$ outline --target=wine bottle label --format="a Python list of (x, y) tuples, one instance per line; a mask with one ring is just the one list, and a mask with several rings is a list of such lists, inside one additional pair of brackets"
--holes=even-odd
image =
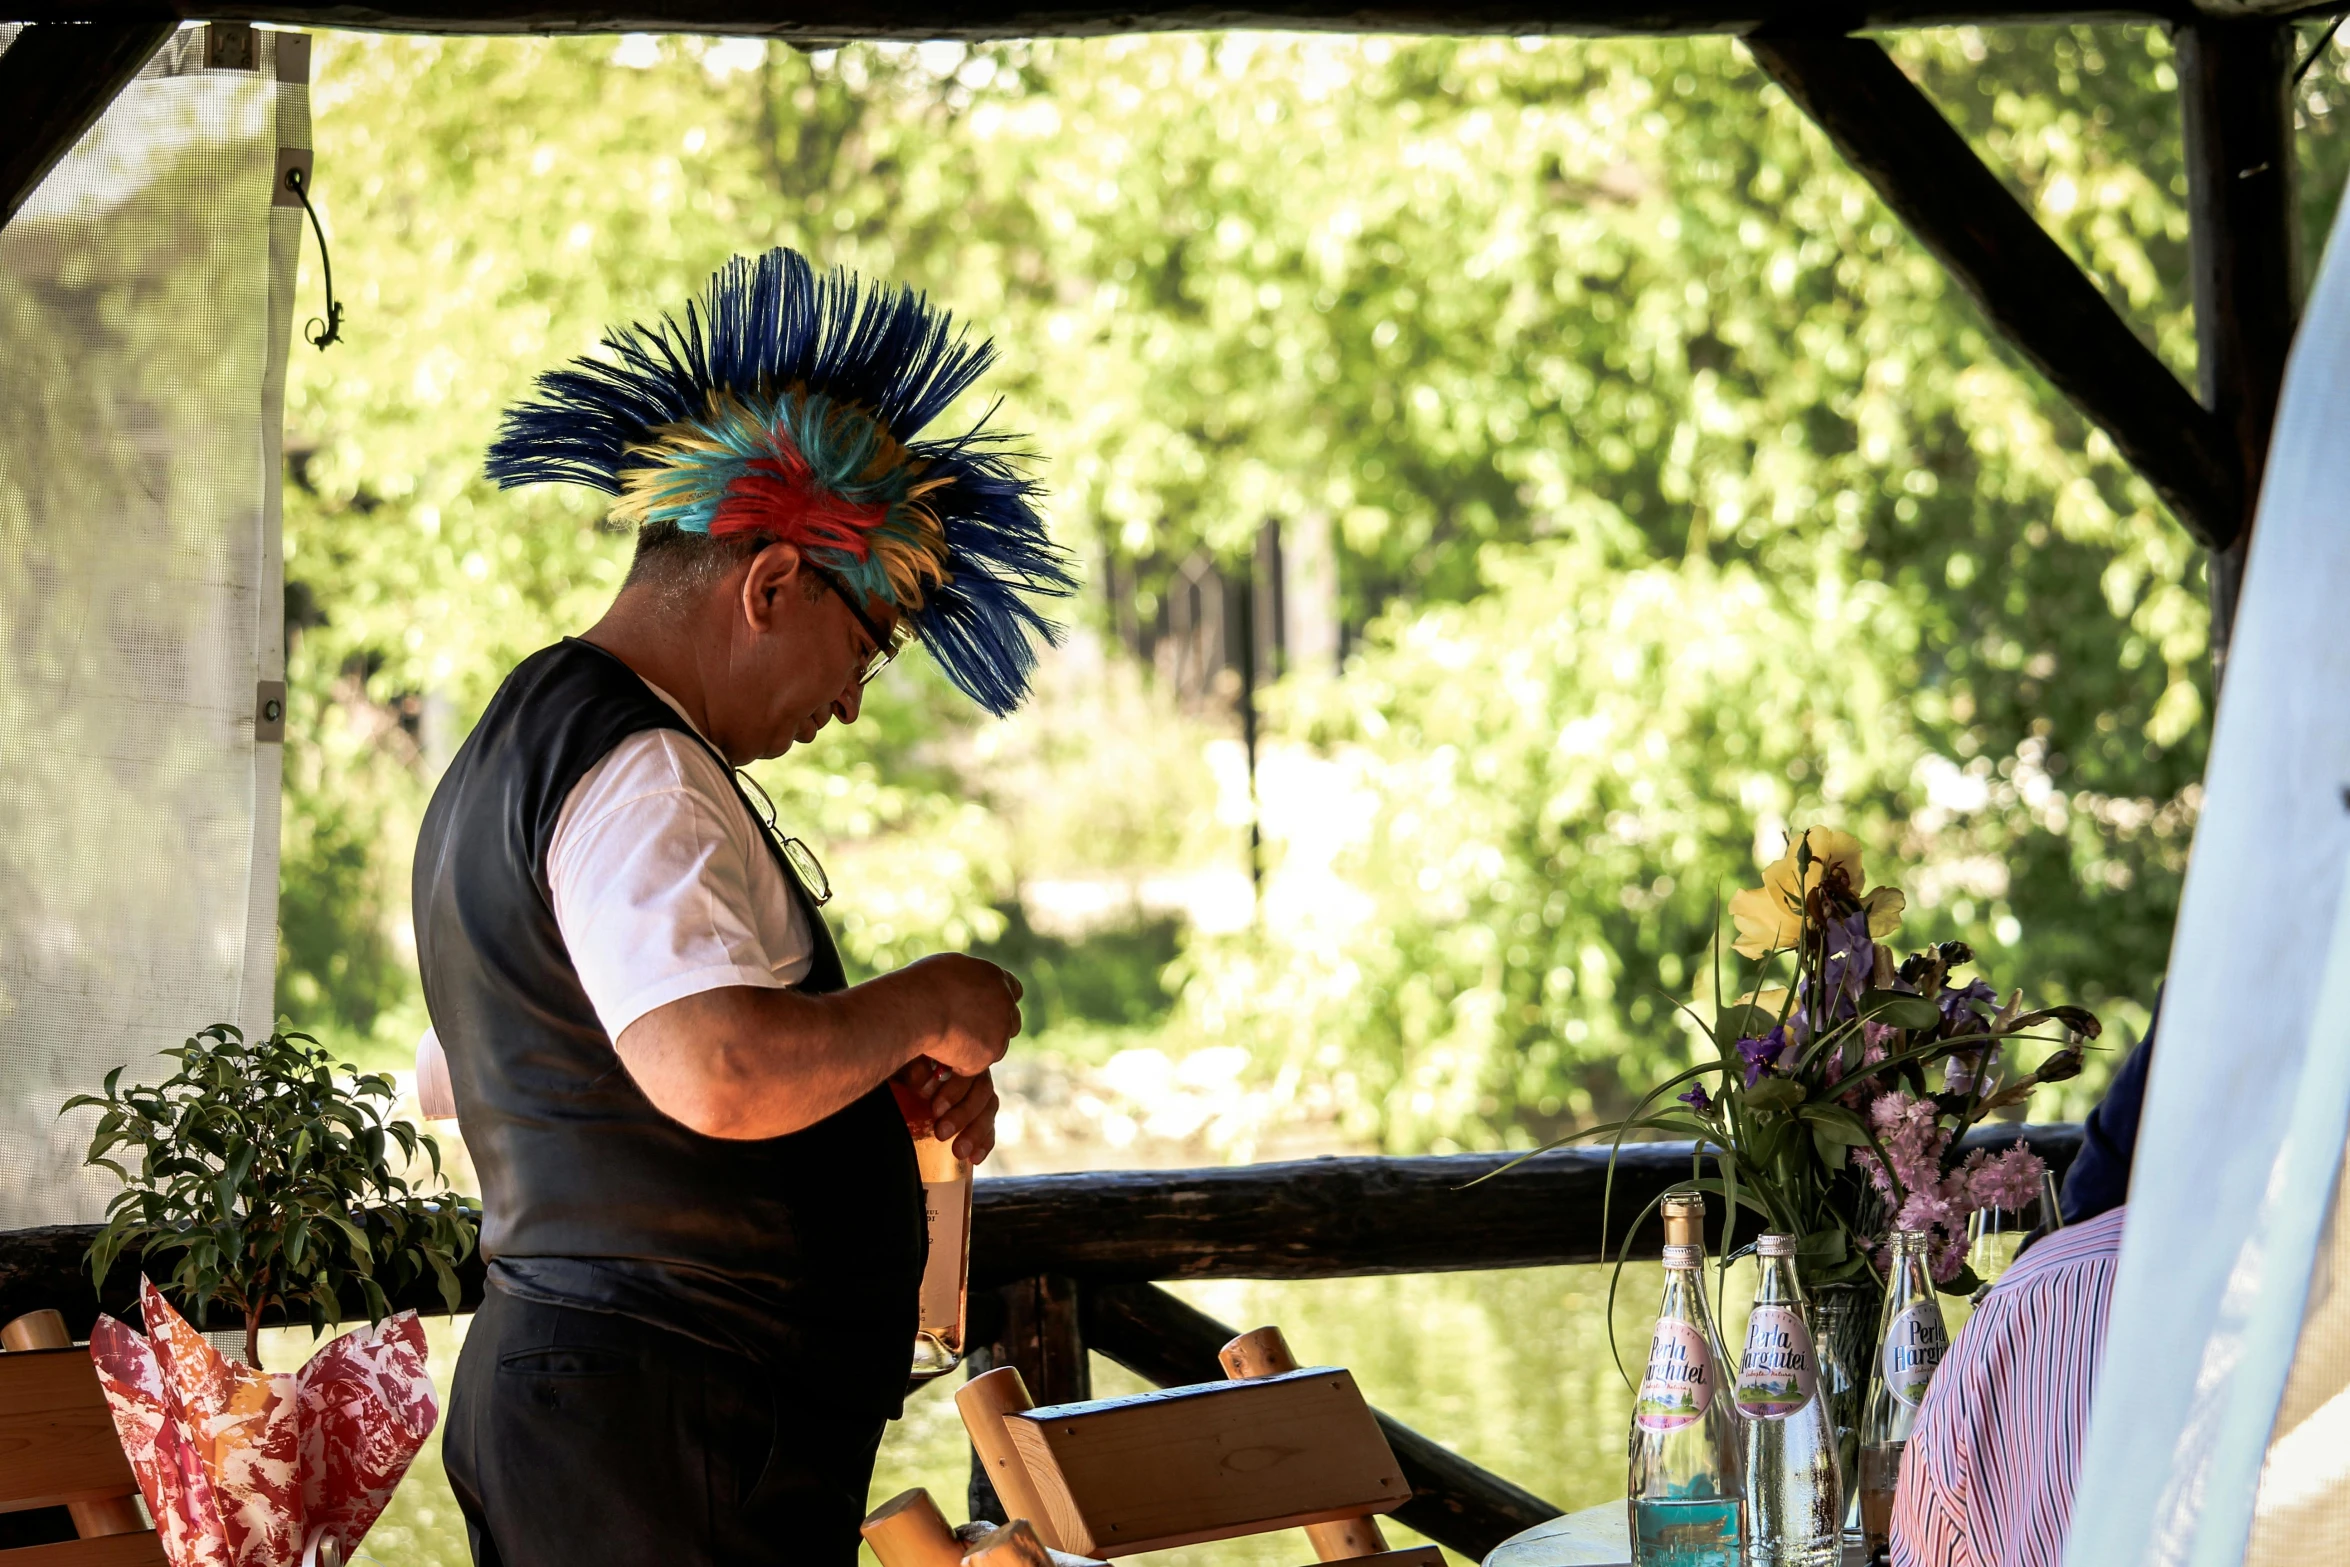
[(1935, 1302), (1920, 1299), (1898, 1311), (1888, 1327), (1880, 1353), (1882, 1378), (1894, 1397), (1910, 1408), (1920, 1404), (1931, 1378), (1948, 1348), (1947, 1332)]
[(1817, 1392), (1817, 1375), (1814, 1345), (1799, 1308), (1781, 1303), (1755, 1306), (1749, 1322), (1735, 1396), (1740, 1409), (1751, 1418), (1778, 1419), (1793, 1415), (1808, 1406)]
[(1632, 1505), (1635, 1533), (1633, 1560), (1642, 1567), (1741, 1567), (1740, 1504), (1737, 1499), (1711, 1498), (1705, 1499), (1636, 1500)]
[(1715, 1391), (1705, 1337), (1694, 1324), (1667, 1317), (1656, 1321), (1645, 1371), (1636, 1401), (1635, 1418), (1640, 1429), (1661, 1433), (1680, 1429), (1699, 1420), (1710, 1405)]

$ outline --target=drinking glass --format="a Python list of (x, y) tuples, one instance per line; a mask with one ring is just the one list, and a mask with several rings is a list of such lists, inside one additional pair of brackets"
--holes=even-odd
[(2021, 1210), (1983, 1208), (1969, 1215), (1967, 1262), (1981, 1283), (1972, 1301), (1978, 1305), (1986, 1292), (2010, 1266), (2027, 1238), (2037, 1229), (2056, 1230), (2063, 1226), (2057, 1183), (2052, 1171), (2043, 1174), (2039, 1198)]

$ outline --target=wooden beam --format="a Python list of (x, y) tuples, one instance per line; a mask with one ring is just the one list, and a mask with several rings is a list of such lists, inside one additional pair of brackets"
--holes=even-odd
[[(1632, 1217), (1689, 1169), (1690, 1144), (1627, 1145), (1620, 1160), (1607, 1248), (1600, 1241), (1600, 1215), (1609, 1155), (1603, 1147), (1554, 1150), (1478, 1186), (1466, 1185), (1516, 1156), (1484, 1154), (1412, 1158), (1338, 1158), (1176, 1171), (1105, 1172), (983, 1179), (975, 1183), (971, 1333), (974, 1344), (1068, 1335), (1067, 1283), (1034, 1286), (1034, 1279), (1077, 1280), (1081, 1297), (1110, 1282), (1213, 1277), (1303, 1279), (1589, 1263), (1611, 1259)], [(0, 1322), (42, 1307), (61, 1310), (76, 1337), (84, 1337), (99, 1308), (136, 1320), (136, 1259), (118, 1260), (99, 1297), (81, 1263), (98, 1227), (62, 1226), (0, 1233)], [(2023, 1138), (2061, 1176), (2081, 1146), (2076, 1124), (1978, 1129), (1961, 1146), (1997, 1150)], [(429, 1278), (391, 1292), (392, 1305), (435, 1315), (444, 1309)], [(1016, 1328), (996, 1289), (1010, 1283), (1029, 1290), (1035, 1330)], [(464, 1312), (481, 1300), (483, 1269), (478, 1253), (458, 1267)], [(1651, 1260), (1661, 1254), (1661, 1228), (1652, 1218), (1634, 1234), (1630, 1256)], [(240, 1326), (221, 1312), (209, 1326)], [(1199, 1380), (1217, 1374), (1212, 1353)]]
[(2178, 29), (2180, 93), (2189, 190), (2199, 391), (2229, 441), (2245, 476), (2234, 529), (2209, 557), (2212, 651), (2216, 678), (2223, 673), (2262, 474), (2299, 309), (2301, 285), (2291, 82), (2296, 43), (2291, 25), (2261, 20), (2203, 18)]
[(0, 19), (144, 20), (165, 7), (188, 19), (219, 18), (292, 26), (448, 34), (669, 32), (762, 35), (814, 42), (860, 39), (992, 39), (1236, 28), (1468, 35), (1738, 34), (1776, 25), (1861, 30), (1971, 23), (2183, 19), (2196, 14), (2287, 16), (2323, 7), (2306, 0), (1836, 0), (1553, 0), (1162, 0), (1127, 6), (1108, 0), (890, 0), (629, 0), (565, 4), (557, 0), (375, 0), (315, 4), (194, 0), (160, 7), (156, 0), (0, 0)]
[[(1559, 1515), (1561, 1508), (1484, 1469), (1377, 1410), (1373, 1412), (1414, 1495), (1391, 1515), (1398, 1521), (1476, 1561), (1505, 1539)], [(1236, 1331), (1159, 1288), (1147, 1285), (1111, 1285), (1087, 1292), (1085, 1328), (1087, 1344), (1130, 1371), (1160, 1386), (1181, 1386), (1217, 1380), (1223, 1373), (1217, 1353)]]
[(173, 20), (153, 20), (151, 6), (145, 18), (93, 23), (42, 22), (23, 31), (0, 57), (0, 117), (8, 128), (0, 137), (0, 227), (16, 215), (35, 189), (176, 29)]
[[(1087, 1283), (1220, 1277), (1298, 1279), (1590, 1263), (1612, 1259), (1635, 1215), (1690, 1169), (1690, 1144), (1654, 1143), (1623, 1148), (1605, 1242), (1600, 1231), (1610, 1158), (1605, 1147), (1553, 1150), (1475, 1187), (1467, 1184), (1516, 1156), (1488, 1154), (1411, 1158), (1339, 1158), (1179, 1171), (1104, 1172), (982, 1180), (975, 1184), (973, 1287), (1046, 1272), (1080, 1278)], [(2061, 1174), (2079, 1147), (2079, 1127), (2046, 1125), (1979, 1130), (1965, 1145), (2001, 1148), (2024, 1136)], [(1635, 1235), (1631, 1256), (1653, 1258), (1661, 1253), (1661, 1227), (1652, 1217)]]
[(1802, 108), (1982, 309), (1998, 332), (2105, 433), (2197, 540), (2222, 550), (2242, 531), (2246, 472), (2237, 441), (2119, 316), (2092, 281), (1977, 156), (1964, 138), (1878, 44), (1857, 38), (1756, 36), (1745, 41), (1759, 64)]

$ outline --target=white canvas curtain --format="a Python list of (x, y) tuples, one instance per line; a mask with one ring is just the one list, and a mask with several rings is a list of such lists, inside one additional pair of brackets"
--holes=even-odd
[(307, 37), (254, 31), (225, 68), (202, 26), (170, 41), (0, 232), (0, 1230), (97, 1218), (113, 1180), (80, 1169), (92, 1116), (58, 1117), (59, 1104), (121, 1064), (152, 1078), (160, 1050), (210, 1022), (270, 1025), (275, 946), (280, 746), (255, 739), (262, 685), (284, 679), (279, 493), (282, 387), (302, 210), (275, 202), (281, 149), (309, 149)]
[(2350, 1322), (2328, 1262), (2341, 1243), (2334, 1209), (2350, 1112), (2350, 594), (2350, 203), (2343, 206), (2291, 358), (2207, 769), (2205, 802), (2172, 949), (2162, 1023), (2135, 1160), (2116, 1294), (2068, 1550), (2068, 1567), (2232, 1567), (2246, 1559), (2259, 1509), (2262, 1560), (2309, 1562), (2350, 1558), (2341, 1508), (2322, 1505), (2350, 1485), (2350, 1403), (2335, 1410)]

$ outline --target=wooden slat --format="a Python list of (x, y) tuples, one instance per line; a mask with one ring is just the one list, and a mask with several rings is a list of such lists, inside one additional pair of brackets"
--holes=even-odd
[(152, 6), (143, 14), (92, 25), (45, 23), (28, 28), (0, 56), (0, 223), (4, 225), (175, 29), (172, 20), (154, 20)]
[(72, 1348), (0, 1354), (0, 1512), (125, 1496), (136, 1488), (87, 1349)]
[(148, 1531), (13, 1550), (0, 1554), (0, 1563), (7, 1567), (169, 1567), (157, 1533)]
[[(671, 32), (762, 34), (811, 41), (868, 38), (922, 39), (1092, 35), (1185, 29), (1264, 28), (1435, 34), (1743, 33), (1762, 26), (1796, 24), (1873, 29), (1969, 22), (2124, 19), (2169, 21), (2193, 13), (2286, 15), (2324, 8), (2307, 0), (1923, 0), (1854, 0), (1830, 7), (1812, 0), (1471, 0), (1449, 5), (1433, 0), (1165, 0), (1121, 7), (1104, 0), (814, 0), (785, 6), (756, 0), (631, 0), (618, 4), (563, 4), (540, 0), (381, 0), (374, 3), (299, 4), (276, 0), (197, 0), (177, 7), (184, 16), (247, 19), (276, 24), (445, 34)], [(14, 0), (12, 15), (124, 18), (152, 15), (153, 0)]]
[(2102, 429), (2199, 542), (2223, 549), (2242, 529), (2245, 466), (2229, 433), (2113, 309), (2096, 285), (1977, 156), (1961, 134), (1879, 45), (1864, 38), (1774, 35), (1745, 41), (1758, 63), (1820, 127), (1843, 155), (1979, 306), (2000, 335)]
[(1011, 1416), (1005, 1422), (1053, 1521), (1060, 1548), (1081, 1554), (1121, 1557), (1394, 1509), (1411, 1493), (1350, 1372), (1324, 1366), (1250, 1381), (1203, 1385), (1092, 1403), (1044, 1407)]

